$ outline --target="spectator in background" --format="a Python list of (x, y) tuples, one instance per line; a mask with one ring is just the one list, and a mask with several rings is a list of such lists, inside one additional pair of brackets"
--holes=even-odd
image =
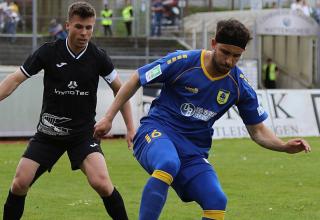
[(291, 10), (296, 11), (294, 10), (298, 11), (303, 12), (302, 5), (303, 7), (302, 2), (302, 0), (297, 0), (291, 4), (291, 7), (290, 5)]
[(302, 10), (303, 12), (306, 16), (310, 16), (312, 12), (312, 10), (310, 6), (308, 4), (306, 0), (303, 0), (302, 3)]
[(272, 1), (271, 8), (275, 9), (278, 8), (277, 3), (274, 1), (273, 3)]
[(131, 36), (132, 34), (132, 28), (133, 12), (133, 8), (130, 2), (130, 1), (127, 0), (126, 2), (126, 6), (124, 7), (122, 11), (122, 15), (126, 28), (127, 32), (127, 36)]
[(291, 10), (300, 12), (301, 13), (302, 13), (307, 16), (310, 16), (311, 12), (311, 9), (308, 4), (306, 0), (296, 0), (296, 2), (292, 3), (290, 9), (291, 7)]
[(316, 6), (313, 10), (312, 17), (316, 20), (319, 25), (320, 23), (320, 0), (319, 0), (316, 2)]
[(11, 2), (9, 4), (9, 8), (11, 11), (17, 13), (15, 14), (19, 14), (19, 7), (16, 1)]
[(162, 20), (163, 12), (164, 8), (163, 7), (162, 0), (154, 0), (151, 8), (152, 14), (152, 21), (151, 36), (161, 36), (161, 32)]
[(16, 31), (17, 25), (20, 19), (18, 14), (17, 13), (13, 11), (9, 8), (6, 12), (5, 21), (5, 33), (10, 34), (12, 35), (11, 39), (11, 43), (15, 42), (16, 38)]
[(5, 15), (4, 11), (2, 7), (0, 7), (0, 33), (3, 33), (5, 28)]
[(111, 19), (113, 15), (113, 11), (110, 9), (109, 9), (107, 4), (106, 4), (104, 9), (101, 12), (101, 16), (102, 18), (101, 23), (104, 29), (104, 35), (107, 36), (108, 36), (108, 33), (111, 37), (113, 35), (112, 32), (111, 25), (112, 27), (112, 19)]
[(53, 40), (62, 39), (62, 40), (66, 39), (67, 35), (67, 33), (63, 28), (63, 26), (59, 23), (58, 23), (56, 19), (52, 19), (50, 22), (49, 31), (50, 36), (52, 36)]
[(273, 62), (271, 58), (268, 58), (267, 61), (267, 63), (263, 65), (263, 74), (264, 86), (268, 89), (275, 89), (276, 87), (276, 80), (278, 73), (278, 68), (274, 62)]

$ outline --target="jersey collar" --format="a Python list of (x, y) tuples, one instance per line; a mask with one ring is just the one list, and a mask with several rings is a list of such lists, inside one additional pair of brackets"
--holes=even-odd
[(88, 46), (88, 42), (85, 48), (82, 50), (84, 51), (82, 51), (77, 55), (72, 52), (68, 45), (68, 39), (67, 37), (65, 41), (66, 47), (69, 53), (74, 59), (78, 59), (84, 54), (87, 49)]
[(212, 77), (205, 67), (205, 63), (204, 60), (205, 54), (207, 50), (202, 50), (201, 55), (201, 67), (206, 77), (212, 81), (214, 81), (222, 79), (229, 75), (230, 71), (223, 75), (218, 77)]

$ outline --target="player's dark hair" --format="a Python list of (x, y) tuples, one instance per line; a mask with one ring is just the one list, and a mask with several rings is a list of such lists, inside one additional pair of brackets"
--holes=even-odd
[(77, 15), (82, 18), (86, 18), (95, 17), (96, 15), (95, 9), (94, 9), (92, 5), (87, 2), (76, 2), (72, 4), (71, 4), (68, 9), (68, 20), (70, 20), (73, 16)]
[(217, 43), (219, 43), (228, 44), (240, 47), (244, 49), (249, 41), (252, 39), (249, 31), (242, 23), (237, 20), (233, 19), (228, 19), (230, 20), (222, 20), (217, 23), (216, 34), (215, 39)]

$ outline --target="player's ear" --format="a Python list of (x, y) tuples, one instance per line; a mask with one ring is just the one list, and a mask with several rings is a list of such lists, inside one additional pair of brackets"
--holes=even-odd
[(64, 27), (67, 31), (67, 22), (68, 24), (67, 20), (64, 24)]
[(69, 25), (70, 25), (69, 21), (66, 21), (65, 23), (65, 27), (68, 32), (69, 30)]
[(211, 45), (212, 49), (215, 49), (217, 43), (214, 37), (213, 39), (212, 37), (211, 41)]

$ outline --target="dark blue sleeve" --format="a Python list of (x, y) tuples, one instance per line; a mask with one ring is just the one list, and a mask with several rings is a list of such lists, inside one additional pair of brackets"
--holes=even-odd
[(252, 125), (257, 124), (265, 120), (268, 116), (267, 114), (259, 102), (257, 95), (253, 88), (250, 85), (247, 80), (242, 73), (240, 73), (240, 77), (238, 79), (240, 94), (239, 102), (237, 103), (237, 107), (239, 111), (239, 113), (245, 125)]
[(187, 63), (188, 56), (186, 51), (176, 51), (178, 52), (171, 53), (164, 57), (142, 67), (138, 69), (140, 80), (141, 85), (143, 86), (147, 84), (156, 83), (164, 83), (168, 82), (173, 79), (178, 75), (185, 69), (187, 68), (186, 62)]

